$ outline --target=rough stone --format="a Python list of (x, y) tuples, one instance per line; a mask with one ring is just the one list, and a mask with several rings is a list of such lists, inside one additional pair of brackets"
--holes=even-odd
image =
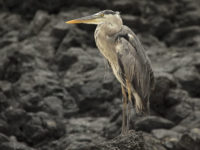
[(179, 80), (184, 89), (188, 91), (192, 96), (197, 97), (198, 97), (199, 93), (200, 92), (196, 89), (198, 89), (200, 84), (200, 75), (198, 71), (195, 67), (187, 66), (189, 67), (183, 67), (179, 69), (174, 73), (175, 77)]
[(30, 25), (29, 29), (32, 34), (38, 34), (42, 29), (42, 27), (43, 29), (45, 25), (49, 22), (50, 18), (47, 12), (41, 11), (37, 11)]
[(183, 126), (191, 129), (192, 128), (200, 128), (200, 119), (199, 114), (200, 114), (199, 110), (192, 112), (186, 117), (185, 118), (185, 119), (180, 122), (180, 126), (181, 124)]
[(156, 130), (152, 130), (152, 133), (156, 138), (161, 139), (170, 138), (174, 138), (178, 139), (180, 136), (180, 134), (174, 131), (173, 131), (166, 129), (154, 129)]
[(188, 104), (184, 102), (183, 102), (179, 104), (174, 106), (169, 109), (168, 110), (166, 114), (166, 118), (168, 118), (168, 119), (173, 121), (177, 123), (178, 123), (189, 115), (192, 111), (192, 107)]
[(181, 134), (174, 131), (169, 130), (165, 129), (155, 129), (157, 130), (152, 130), (152, 134), (158, 139), (160, 139), (167, 149), (176, 149), (176, 146), (181, 136)]
[(187, 92), (183, 90), (177, 89), (171, 89), (167, 95), (165, 99), (165, 104), (169, 107), (171, 107), (175, 105), (188, 100), (189, 98), (189, 96)]
[(166, 150), (165, 146), (162, 144), (161, 143), (163, 142), (153, 137), (151, 134), (143, 133), (144, 141), (145, 141), (144, 146), (145, 148), (143, 149), (148, 150), (156, 149), (159, 150)]
[(144, 131), (149, 132), (154, 129), (164, 128), (168, 129), (173, 127), (174, 125), (174, 123), (166, 119), (156, 116), (146, 116), (148, 117), (143, 117), (138, 119), (138, 121), (137, 119), (135, 123), (135, 127), (137, 130), (141, 130)]
[(144, 140), (142, 134), (138, 132), (130, 131), (130, 133), (126, 136), (119, 136), (108, 142), (107, 142), (90, 147), (90, 149), (105, 150), (112, 150), (116, 149), (125, 150), (129, 150), (133, 149), (138, 150), (144, 150)]
[(122, 15), (122, 19), (123, 19), (125, 25), (126, 25), (132, 29), (133, 29), (133, 31), (139, 32), (143, 31), (142, 32), (148, 31), (150, 27), (150, 24), (143, 18), (130, 15)]
[(39, 104), (40, 107), (42, 107), (42, 110), (49, 113), (54, 115), (62, 117), (61, 116), (63, 115), (63, 111), (62, 102), (59, 98), (52, 96), (48, 96), (50, 97), (45, 97), (43, 101), (40, 103)]
[(26, 121), (28, 122), (22, 126), (21, 129), (23, 133), (23, 136), (17, 138), (21, 138), (28, 143), (32, 145), (33, 144), (38, 144), (42, 142), (46, 142), (49, 140), (57, 139), (65, 134), (65, 129), (63, 123), (59, 120), (55, 118), (51, 118), (48, 114), (41, 112), (39, 112), (35, 114), (30, 114), (30, 119)]
[(1, 133), (0, 134), (0, 143), (9, 142), (9, 138), (5, 135)]
[(192, 129), (188, 132), (184, 133), (181, 137), (180, 141), (178, 143), (178, 150), (180, 149), (189, 150), (194, 149), (192, 150), (197, 150), (199, 149), (200, 141), (200, 129), (198, 128), (194, 128)]
[(32, 148), (21, 142), (18, 142), (16, 138), (17, 137), (11, 136), (9, 140), (10, 141), (7, 141), (0, 143), (0, 149), (3, 150), (34, 150), (36, 149)]
[(172, 32), (168, 37), (167, 35), (166, 42), (166, 43), (170, 45), (174, 45), (175, 44), (179, 46), (179, 45), (183, 46), (184, 44), (183, 40), (184, 41), (188, 39), (187, 38), (191, 39), (189, 38), (197, 36), (200, 34), (200, 28), (197, 26), (189, 26), (191, 27), (180, 28), (176, 29), (173, 31)]
[(153, 110), (161, 114), (165, 114), (166, 113), (165, 109), (166, 110), (165, 100), (168, 93), (170, 89), (172, 89), (176, 87), (176, 81), (175, 81), (173, 76), (167, 73), (158, 73), (160, 74), (156, 74), (156, 80), (155, 89), (153, 91), (151, 95), (151, 103), (150, 105)]

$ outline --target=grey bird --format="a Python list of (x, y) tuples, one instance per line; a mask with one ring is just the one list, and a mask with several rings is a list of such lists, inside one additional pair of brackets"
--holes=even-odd
[[(134, 105), (136, 113), (141, 114), (149, 114), (149, 100), (150, 94), (154, 86), (154, 76), (149, 58), (145, 53), (145, 51), (141, 43), (134, 32), (131, 29), (124, 25), (120, 16), (121, 13), (110, 10), (104, 10), (93, 15), (80, 18), (65, 22), (71, 24), (81, 23), (90, 24), (96, 24), (97, 26), (96, 30), (94, 35), (96, 44), (98, 48), (107, 61), (113, 72), (115, 76), (121, 85), (123, 99), (122, 124), (122, 134), (127, 134), (129, 130), (129, 125), (131, 109), (132, 105)], [(133, 103), (131, 102), (133, 98)]]

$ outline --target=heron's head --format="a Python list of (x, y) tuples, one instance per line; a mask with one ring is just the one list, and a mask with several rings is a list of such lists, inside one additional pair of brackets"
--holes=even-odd
[(111, 22), (117, 19), (117, 20), (121, 20), (119, 13), (120, 12), (116, 12), (111, 10), (105, 10), (98, 13), (94, 14), (93, 15), (80, 18), (68, 21), (65, 23), (72, 24), (82, 23), (87, 24), (101, 24), (105, 22)]

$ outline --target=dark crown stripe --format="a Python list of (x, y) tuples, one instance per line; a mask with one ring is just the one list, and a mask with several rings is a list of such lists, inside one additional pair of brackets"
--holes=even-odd
[(104, 10), (103, 13), (106, 14), (112, 14), (113, 15), (117, 13), (111, 10)]

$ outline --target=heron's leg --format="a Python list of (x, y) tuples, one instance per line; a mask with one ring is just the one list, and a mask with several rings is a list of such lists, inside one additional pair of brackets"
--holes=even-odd
[(127, 125), (127, 97), (126, 92), (122, 84), (121, 86), (123, 98), (123, 110), (122, 114), (123, 112), (122, 117), (122, 133), (120, 134), (124, 134), (123, 135), (127, 133), (128, 130)]
[(132, 98), (131, 85), (129, 81), (126, 81), (127, 88), (128, 94), (128, 104), (127, 117), (127, 128), (129, 128), (131, 113), (131, 109), (133, 105), (132, 102)]

